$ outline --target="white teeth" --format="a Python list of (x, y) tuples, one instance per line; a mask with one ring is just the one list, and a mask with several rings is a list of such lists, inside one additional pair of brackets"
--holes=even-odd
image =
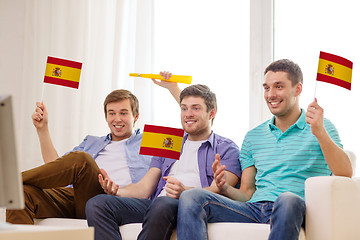
[(280, 103), (281, 102), (270, 102), (271, 105), (276, 105)]
[(124, 126), (113, 126), (118, 129), (119, 129), (123, 127)]

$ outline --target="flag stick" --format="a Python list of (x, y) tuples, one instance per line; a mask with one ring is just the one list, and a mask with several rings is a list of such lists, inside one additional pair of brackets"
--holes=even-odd
[(44, 94), (45, 83), (43, 83), (42, 91), (41, 98), (41, 104), (43, 102), (43, 98)]
[(316, 80), (315, 88), (314, 95), (314, 101), (316, 98), (317, 84), (317, 82), (319, 81)]

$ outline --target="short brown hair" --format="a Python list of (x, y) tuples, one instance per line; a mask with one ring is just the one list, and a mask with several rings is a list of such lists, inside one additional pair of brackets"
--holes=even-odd
[(139, 103), (137, 97), (129, 91), (128, 90), (120, 89), (119, 90), (115, 90), (108, 94), (104, 102), (104, 107), (105, 117), (107, 117), (107, 104), (114, 102), (123, 101), (121, 100), (129, 99), (130, 101), (132, 112), (132, 113), (135, 118), (138, 114), (139, 116)]
[[(192, 85), (182, 90), (181, 94), (180, 95), (180, 104), (184, 98), (188, 96), (191, 96), (200, 97), (204, 99), (207, 109), (207, 113), (214, 109), (217, 111), (217, 102), (215, 93), (213, 93), (210, 89), (210, 88), (205, 85), (199, 84), (195, 84), (197, 85)], [(212, 123), (214, 119), (213, 117), (212, 121)]]
[(273, 62), (265, 69), (264, 74), (264, 75), (268, 72), (270, 71), (275, 72), (285, 72), (288, 74), (288, 78), (292, 81), (292, 86), (296, 85), (298, 83), (303, 83), (303, 75), (301, 69), (299, 65), (288, 59), (282, 59)]

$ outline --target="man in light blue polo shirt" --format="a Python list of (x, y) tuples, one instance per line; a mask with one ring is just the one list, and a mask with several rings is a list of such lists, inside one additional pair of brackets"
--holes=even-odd
[(86, 208), (86, 215), (89, 226), (95, 226), (95, 240), (110, 240), (121, 239), (118, 226), (130, 223), (143, 223), (143, 228), (138, 238), (148, 240), (169, 239), (176, 225), (178, 202), (179, 196), (191, 188), (201, 188), (216, 192), (218, 189), (213, 179), (212, 165), (216, 155), (225, 166), (224, 173), (227, 177), (227, 183), (231, 186), (236, 185), (240, 176), (239, 149), (233, 141), (215, 134), (211, 129), (212, 123), (217, 111), (216, 95), (206, 86), (197, 84), (187, 87), (180, 93), (181, 123), (186, 133), (184, 137), (181, 155), (179, 160), (157, 157), (152, 158), (149, 170), (142, 180), (135, 184), (120, 189), (109, 177), (99, 179), (107, 195), (98, 195), (88, 201)]
[[(24, 187), (25, 209), (7, 211), (6, 216), (8, 222), (19, 224), (34, 224), (34, 218), (58, 217), (71, 218), (85, 218), (85, 205), (88, 199), (104, 192), (98, 181), (98, 174), (100, 174), (100, 168), (106, 169), (109, 175), (122, 186), (137, 182), (146, 174), (152, 157), (139, 155), (140, 146), (142, 135), (139, 130), (133, 131), (133, 127), (139, 116), (139, 102), (135, 95), (126, 90), (115, 90), (108, 95), (104, 102), (104, 114), (110, 130), (108, 135), (103, 137), (87, 136), (82, 143), (70, 152), (59, 158), (51, 140), (48, 128), (48, 115), (44, 104), (38, 103), (32, 118), (39, 137), (43, 159), (46, 164), (22, 173)], [(73, 187), (64, 187), (71, 183)]]
[(329, 120), (323, 118), (323, 110), (318, 104), (316, 100), (309, 105), (306, 112), (299, 107), (299, 97), (302, 91), (302, 85), (303, 79), (300, 67), (292, 61), (284, 59), (272, 63), (265, 69), (264, 90), (264, 97), (269, 109), (274, 116), (269, 120), (248, 132), (244, 140), (240, 154), (241, 166), (243, 170), (240, 189), (236, 189), (226, 183), (223, 172), (225, 167), (216, 159), (213, 168), (215, 181), (220, 193), (224, 196), (199, 189), (194, 189), (183, 193), (179, 200), (177, 235), (178, 240), (189, 240), (208, 239), (206, 223), (211, 222), (232, 222), (263, 223), (270, 224), (271, 230), (269, 239), (286, 240), (297, 240), (305, 217), (304, 183), (307, 178), (314, 176), (326, 176), (332, 173), (336, 175), (350, 177), (352, 176), (352, 169), (349, 158), (343, 150), (336, 128)]

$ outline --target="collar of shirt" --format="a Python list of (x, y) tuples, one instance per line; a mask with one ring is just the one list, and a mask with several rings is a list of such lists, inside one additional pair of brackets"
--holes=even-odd
[[(201, 146), (204, 146), (204, 144), (210, 144), (210, 145), (213, 149), (214, 145), (214, 137), (215, 135), (213, 131), (212, 131), (210, 136), (204, 143), (203, 142)], [(183, 139), (182, 146), (183, 146), (185, 142), (188, 138), (188, 134), (186, 133), (185, 132)], [(183, 149), (182, 147), (181, 152), (182, 154)]]
[[(306, 122), (305, 118), (306, 118), (304, 109), (301, 109), (301, 114), (300, 116), (294, 125), (293, 125), (287, 130), (294, 128), (292, 127), (296, 127), (300, 129), (304, 129), (306, 124)], [(270, 131), (279, 130), (275, 125), (275, 116), (273, 116), (271, 120), (269, 122), (269, 127)]]
[[(134, 139), (137, 135), (141, 134), (140, 129), (136, 129), (131, 136), (130, 136), (126, 142), (126, 144), (127, 144), (133, 140), (134, 140)], [(111, 133), (109, 133), (104, 140), (105, 142), (109, 143), (111, 140)]]

